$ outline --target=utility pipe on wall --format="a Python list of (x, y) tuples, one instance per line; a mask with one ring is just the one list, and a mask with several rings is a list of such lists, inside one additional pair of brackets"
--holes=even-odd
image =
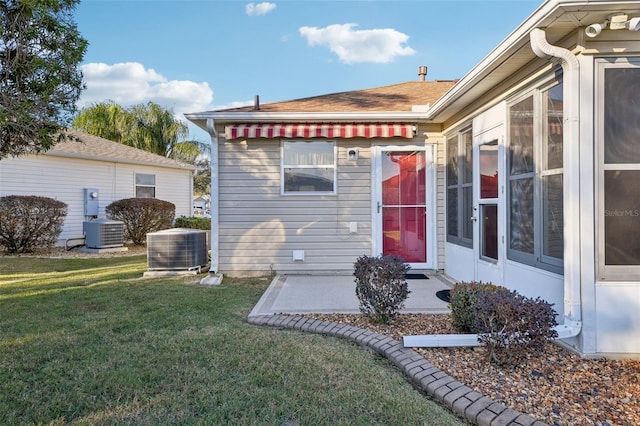
[(219, 181), (218, 134), (215, 128), (215, 121), (211, 118), (207, 118), (207, 130), (211, 139), (210, 163), (211, 171), (211, 193), (210, 208), (211, 224), (210, 247), (211, 250), (209, 274), (199, 282), (203, 285), (219, 285), (222, 281), (222, 274), (218, 274), (219, 262), (219, 189), (218, 183)]

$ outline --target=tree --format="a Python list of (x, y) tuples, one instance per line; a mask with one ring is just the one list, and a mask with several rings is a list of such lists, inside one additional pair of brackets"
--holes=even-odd
[(86, 52), (87, 41), (82, 38), (73, 19), (72, 13), (79, 0), (2, 0), (0, 4), (0, 159), (10, 156), (17, 156), (25, 153), (46, 151), (65, 137), (61, 131), (67, 127), (76, 109), (76, 103), (83, 88), (82, 74), (78, 67)]
[(186, 124), (177, 120), (171, 110), (167, 110), (155, 103), (149, 101), (146, 105), (140, 104), (131, 108), (130, 113), (136, 123), (136, 128), (134, 134), (135, 141), (138, 148), (161, 155), (170, 157), (174, 147), (179, 141), (188, 137), (188, 129)]
[(127, 133), (134, 127), (132, 117), (120, 106), (109, 100), (109, 102), (98, 103), (89, 108), (83, 109), (79, 115), (73, 120), (73, 127), (95, 136), (121, 143), (131, 139), (131, 136)]
[(194, 194), (201, 195), (206, 195), (211, 193), (211, 167), (209, 157), (199, 159), (194, 163), (197, 168), (194, 176), (193, 189)]
[(185, 140), (188, 136), (188, 128), (186, 124), (176, 119), (172, 111), (164, 108), (153, 102), (133, 106), (127, 109), (120, 106), (111, 101), (107, 101), (83, 108), (75, 118), (73, 122), (73, 127), (84, 132), (111, 140), (130, 146), (188, 163), (194, 164), (200, 155), (207, 152), (208, 145), (197, 141)]

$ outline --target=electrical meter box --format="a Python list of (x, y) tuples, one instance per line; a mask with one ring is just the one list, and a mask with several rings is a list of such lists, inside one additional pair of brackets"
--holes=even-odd
[(99, 194), (98, 189), (94, 188), (84, 188), (84, 216), (93, 216), (97, 217), (99, 209)]

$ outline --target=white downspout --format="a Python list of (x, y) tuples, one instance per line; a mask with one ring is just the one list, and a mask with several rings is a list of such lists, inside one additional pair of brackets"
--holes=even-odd
[(573, 337), (579, 335), (582, 325), (581, 308), (581, 273), (580, 240), (581, 231), (580, 226), (580, 166), (579, 162), (580, 138), (580, 95), (579, 62), (574, 53), (567, 49), (549, 44), (544, 30), (536, 28), (531, 31), (530, 38), (532, 50), (538, 57), (561, 63), (563, 69), (564, 99), (563, 113), (564, 117), (564, 141), (569, 143), (570, 149), (564, 149), (563, 166), (565, 171), (563, 175), (564, 200), (563, 204), (564, 214), (564, 233), (573, 237), (565, 240), (564, 257), (564, 326), (570, 335), (566, 337)]
[(211, 198), (210, 202), (211, 228), (210, 242), (211, 256), (209, 274), (199, 282), (202, 285), (219, 285), (222, 281), (223, 275), (218, 273), (219, 263), (219, 190), (218, 181), (219, 169), (218, 146), (218, 134), (215, 128), (215, 124), (213, 118), (207, 118), (207, 129), (211, 139), (211, 153), (210, 157), (211, 177)]
[[(579, 110), (580, 106), (579, 61), (570, 50), (549, 44), (544, 30), (536, 28), (529, 33), (532, 50), (538, 57), (561, 63), (563, 69), (564, 103), (563, 107), (564, 125), (563, 140), (573, 142), (572, 149), (564, 149), (563, 163), (565, 172), (563, 176), (564, 200), (564, 233), (574, 236), (569, 242), (565, 238), (564, 259), (564, 323), (555, 327), (559, 340), (577, 336), (582, 329), (581, 314), (580, 241), (576, 236), (580, 235), (580, 221), (573, 218), (580, 218), (579, 203), (579, 153), (574, 151), (579, 149), (580, 133)], [(479, 346), (478, 334), (451, 334), (449, 335), (429, 335), (403, 336), (404, 347), (438, 347)]]

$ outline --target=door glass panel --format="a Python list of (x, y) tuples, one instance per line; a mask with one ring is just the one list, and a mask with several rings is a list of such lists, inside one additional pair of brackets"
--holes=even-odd
[(510, 248), (519, 251), (526, 253), (533, 254), (534, 250), (534, 223), (533, 216), (534, 212), (533, 195), (533, 178), (516, 179), (510, 182), (510, 219), (509, 223), (510, 227)]
[(605, 170), (604, 175), (604, 234), (605, 265), (640, 265), (640, 184), (640, 170)]
[(420, 151), (414, 152), (387, 152), (382, 161), (383, 187), (383, 205), (424, 205), (426, 193), (425, 182), (426, 171), (425, 162), (425, 153)]
[(479, 158), (480, 162), (480, 184), (481, 198), (485, 199), (498, 197), (498, 144), (496, 140), (487, 144), (480, 146), (480, 154)]
[(382, 247), (383, 255), (394, 255), (410, 263), (423, 263), (427, 262), (426, 251), (426, 155), (424, 151), (388, 151), (382, 155), (382, 206), (383, 238)]
[(481, 257), (498, 260), (498, 224), (497, 205), (481, 205), (481, 239), (482, 243), (481, 250)]
[(604, 97), (604, 148), (605, 164), (628, 163), (640, 163), (640, 149), (638, 148), (640, 139), (640, 98), (640, 68), (615, 68), (605, 70)]
[(424, 207), (383, 207), (383, 255), (394, 255), (409, 263), (419, 263), (426, 262), (426, 216)]

